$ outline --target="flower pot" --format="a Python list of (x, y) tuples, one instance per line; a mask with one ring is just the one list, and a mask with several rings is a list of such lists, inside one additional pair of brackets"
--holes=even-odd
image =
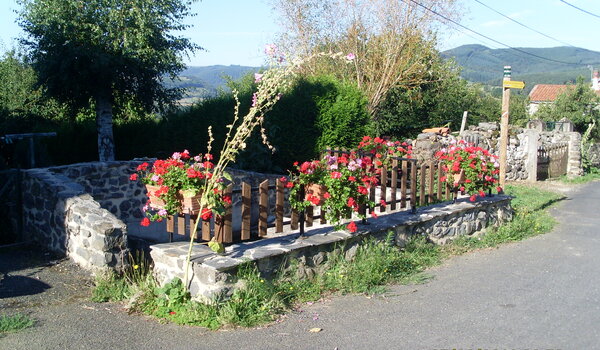
[[(190, 195), (183, 191), (179, 191), (177, 196), (180, 206), (179, 212), (184, 214), (197, 215), (200, 209), (200, 203), (201, 193), (194, 195)], [(166, 204), (164, 200), (153, 194), (160, 189), (160, 186), (152, 185), (145, 185), (150, 202), (149, 206), (154, 209), (164, 209)]]
[(319, 204), (317, 205), (321, 205), (324, 201), (325, 200), (324, 196), (327, 191), (327, 189), (324, 185), (318, 184), (309, 184), (305, 186), (305, 191), (306, 195), (310, 194), (314, 196), (319, 198)]
[(464, 182), (465, 180), (465, 174), (464, 170), (461, 169), (460, 173), (457, 173), (453, 174), (454, 182), (456, 184), (460, 184)]

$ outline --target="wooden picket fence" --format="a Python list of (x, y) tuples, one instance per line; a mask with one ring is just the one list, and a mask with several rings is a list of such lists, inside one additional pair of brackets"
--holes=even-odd
[[(250, 184), (243, 182), (240, 188), (235, 189), (230, 184), (225, 193), (231, 195), (235, 202), (241, 202), (241, 206), (235, 209), (229, 206), (225, 214), (199, 223), (195, 238), (199, 241), (209, 241), (214, 237), (222, 243), (231, 243), (259, 239), (270, 234), (282, 234), (286, 232), (303, 233), (306, 228), (313, 227), (316, 223), (327, 224), (322, 210), (316, 211), (311, 206), (303, 214), (290, 209), (289, 201), (283, 181), (276, 179), (273, 184), (268, 180), (263, 181), (254, 189)], [(423, 206), (446, 200), (452, 200), (456, 194), (448, 184), (440, 181), (444, 174), (439, 163), (432, 161), (419, 164), (414, 159), (394, 158), (389, 169), (382, 169), (379, 186), (370, 189), (370, 199), (377, 204), (374, 208), (361, 208), (362, 212), (368, 216), (375, 211), (378, 215), (401, 210), (415, 210), (417, 206)], [(167, 221), (167, 231), (172, 241), (174, 234), (190, 236), (198, 216), (182, 215), (169, 217)], [(252, 220), (253, 205), (258, 205), (258, 217)], [(232, 224), (234, 216), (238, 217), (239, 227), (235, 229)], [(274, 203), (269, 203), (270, 191), (274, 191)], [(344, 151), (329, 151), (333, 155), (338, 155)], [(315, 212), (320, 212), (317, 216)]]

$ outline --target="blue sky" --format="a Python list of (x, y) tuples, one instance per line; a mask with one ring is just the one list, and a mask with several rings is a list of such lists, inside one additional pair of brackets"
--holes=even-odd
[[(271, 9), (266, 0), (205, 0), (194, 4), (193, 11), (199, 14), (188, 21), (195, 26), (183, 34), (208, 50), (198, 52), (187, 60), (187, 64), (199, 66), (218, 64), (228, 65), (233, 64), (257, 66), (262, 64), (264, 57), (262, 51), (265, 44), (272, 42), (278, 27)], [(579, 11), (558, 0), (505, 0), (501, 1), (479, 0), (490, 7), (534, 29), (568, 44), (600, 52), (600, 41), (597, 35), (600, 31), (600, 18)], [(545, 47), (564, 46), (564, 44), (550, 39), (524, 28), (481, 5), (474, 0), (463, 0), (461, 24), (474, 30), (513, 47)], [(6, 51), (15, 45), (14, 39), (23, 33), (15, 22), (16, 16), (13, 11), (17, 6), (14, 0), (0, 0), (0, 51)], [(505, 48), (502, 45), (489, 41), (463, 29), (443, 28), (438, 35), (439, 48), (443, 50), (466, 44), (482, 44), (492, 48)], [(600, 0), (567, 0), (567, 2), (600, 16)]]

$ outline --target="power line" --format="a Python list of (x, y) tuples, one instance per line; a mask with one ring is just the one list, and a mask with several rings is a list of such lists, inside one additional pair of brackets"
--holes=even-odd
[(560, 43), (568, 46), (575, 47), (575, 46), (557, 39), (541, 32), (526, 25), (502, 13), (492, 8), (486, 4), (478, 0), (474, 0), (478, 3), (496, 13), (528, 29), (546, 37)]
[(552, 59), (537, 55), (523, 50), (518, 48), (513, 47), (490, 37), (473, 30), (433, 10), (425, 6), (414, 0), (401, 0), (404, 2), (410, 1), (411, 2), (454, 24), (473, 33), (485, 38), (496, 43), (518, 52), (540, 59), (557, 63), (569, 65), (573, 65), (580, 66), (581, 64), (570, 62), (566, 62)]
[(600, 18), (600, 16), (583, 9), (576, 6), (563, 0), (559, 0), (562, 2), (582, 12), (586, 13), (595, 17)]

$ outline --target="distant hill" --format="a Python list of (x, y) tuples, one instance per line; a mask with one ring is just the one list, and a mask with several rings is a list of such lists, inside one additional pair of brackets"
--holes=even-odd
[(215, 95), (219, 88), (224, 88), (226, 80), (223, 77), (229, 77), (234, 80), (238, 79), (249, 72), (257, 72), (261, 67), (256, 67), (233, 65), (226, 66), (224, 65), (214, 65), (212, 66), (191, 66), (181, 72), (179, 76), (180, 80), (169, 83), (173, 86), (181, 87), (186, 89), (186, 95), (182, 103), (188, 104), (200, 98), (204, 98)]
[(453, 58), (463, 69), (461, 75), (468, 80), (498, 87), (501, 83), (504, 65), (512, 65), (512, 80), (518, 80), (525, 81), (527, 90), (531, 89), (535, 84), (558, 84), (573, 83), (578, 76), (590, 77), (590, 71), (588, 67), (600, 68), (600, 52), (591, 51), (586, 49), (571, 47), (537, 48), (518, 48), (521, 50), (539, 56), (558, 61), (571, 62), (575, 64), (563, 64), (538, 58), (510, 49), (491, 49), (481, 45), (465, 45), (442, 52), (443, 56)]

